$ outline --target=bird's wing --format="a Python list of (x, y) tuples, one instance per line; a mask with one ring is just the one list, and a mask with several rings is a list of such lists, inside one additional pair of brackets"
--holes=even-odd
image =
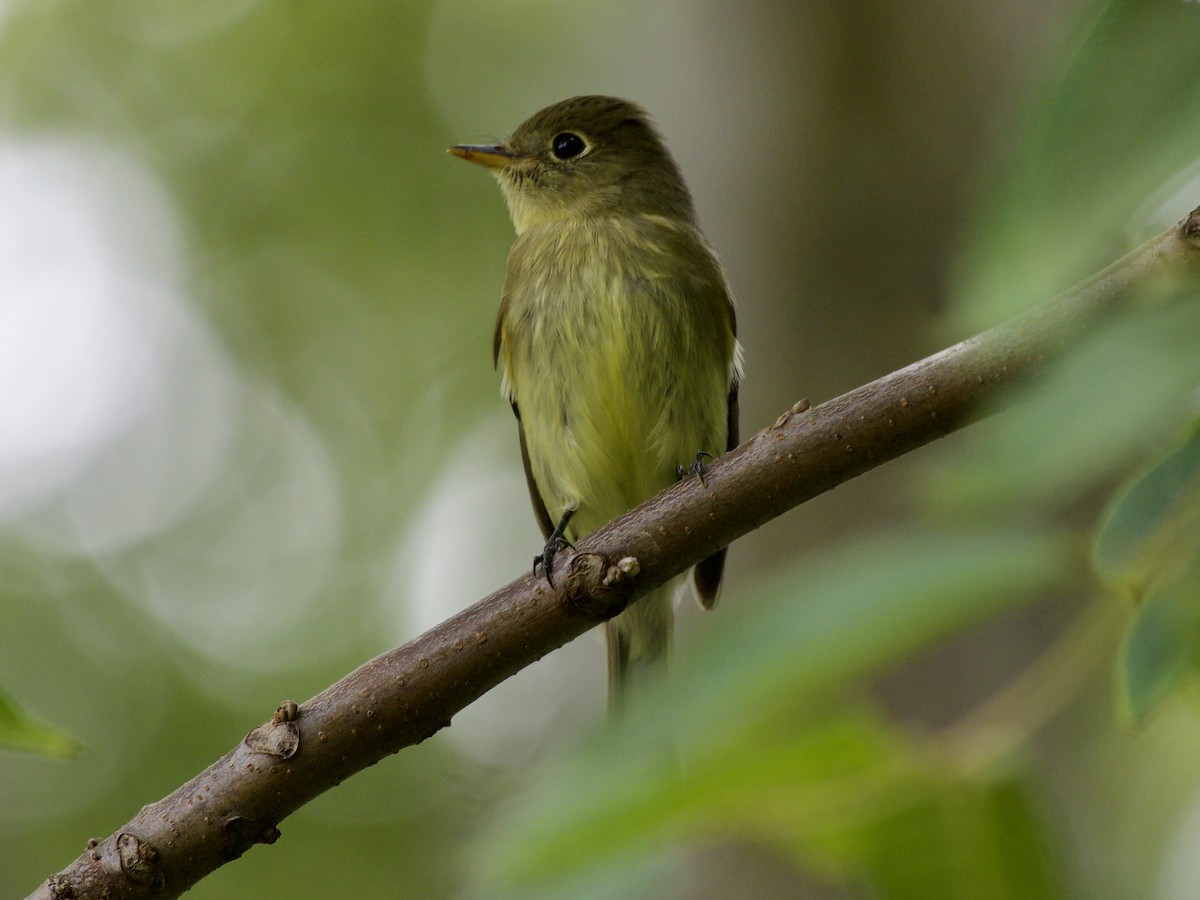
[[(506, 388), (514, 415), (517, 420), (522, 461), (528, 489), (535, 517), (544, 537), (548, 539), (555, 527), (536, 483), (532, 470), (523, 423), (519, 408), (507, 385), (507, 372), (505, 372)], [(503, 347), (503, 323), (509, 303), (509, 295), (507, 289), (503, 293), (494, 331), (493, 346), (493, 364), (498, 367)]]
[(548, 510), (537, 486), (531, 467), (524, 429), (518, 406), (514, 401), (512, 408), (517, 419), (522, 460), (531, 502), (535, 516), (544, 538), (548, 539), (553, 531), (555, 526), (549, 514)]

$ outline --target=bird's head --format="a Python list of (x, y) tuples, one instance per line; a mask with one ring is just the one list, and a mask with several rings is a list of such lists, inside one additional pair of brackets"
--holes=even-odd
[(694, 217), (690, 196), (673, 160), (644, 110), (632, 102), (610, 97), (591, 95), (567, 99), (541, 110), (521, 124), (504, 143), (493, 145), (455, 145), (448, 152), (489, 168), (500, 183), (517, 233), (548, 222), (579, 217), (606, 217), (649, 213), (692, 222)]

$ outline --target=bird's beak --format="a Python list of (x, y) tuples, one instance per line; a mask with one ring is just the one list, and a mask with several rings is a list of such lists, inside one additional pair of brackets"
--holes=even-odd
[(447, 152), (465, 160), (494, 169), (502, 169), (509, 168), (523, 157), (503, 145), (456, 145), (449, 148)]

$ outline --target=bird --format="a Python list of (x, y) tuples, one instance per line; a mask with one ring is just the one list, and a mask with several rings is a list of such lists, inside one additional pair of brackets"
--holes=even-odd
[[(703, 462), (735, 448), (738, 440), (738, 393), (743, 367), (733, 299), (721, 263), (698, 226), (692, 198), (677, 165), (646, 111), (628, 99), (588, 94), (556, 102), (526, 119), (501, 144), (456, 144), (447, 152), (488, 169), (500, 185), (517, 236), (510, 251), (493, 339), (493, 364), (502, 371), (502, 393), (513, 409), (531, 501), (547, 546), (534, 562), (551, 584), (554, 556), (690, 472), (702, 477)], [(610, 711), (620, 713), (635, 683), (658, 678), (666, 670), (673, 630), (674, 602), (684, 575), (649, 593), (605, 623)], [(723, 575), (727, 547), (692, 568), (695, 599), (708, 610), (716, 603)]]

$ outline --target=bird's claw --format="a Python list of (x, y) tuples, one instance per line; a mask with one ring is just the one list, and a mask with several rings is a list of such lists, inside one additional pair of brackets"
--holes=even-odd
[(560, 534), (555, 533), (548, 539), (541, 554), (534, 556), (532, 572), (536, 576), (540, 564), (548, 584), (553, 587), (552, 573), (554, 560), (561, 551), (567, 548), (574, 550), (574, 546)]
[(697, 452), (694, 462), (688, 467), (681, 465), (677, 467), (677, 479), (681, 479), (690, 475), (698, 478), (702, 486), (707, 487), (704, 477), (704, 459), (713, 460), (714, 458), (712, 454), (702, 450)]

